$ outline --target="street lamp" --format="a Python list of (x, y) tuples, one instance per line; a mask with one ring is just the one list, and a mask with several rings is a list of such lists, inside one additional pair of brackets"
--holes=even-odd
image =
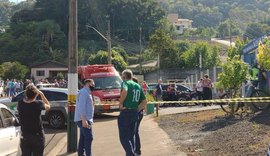
[(107, 41), (108, 49), (108, 64), (112, 64), (111, 61), (111, 55), (112, 57), (111, 48), (111, 44), (110, 29), (110, 20), (108, 23), (108, 30), (107, 37), (106, 37), (100, 32), (95, 28), (94, 27), (90, 25), (86, 25), (87, 28), (90, 28), (97, 32), (101, 37)]

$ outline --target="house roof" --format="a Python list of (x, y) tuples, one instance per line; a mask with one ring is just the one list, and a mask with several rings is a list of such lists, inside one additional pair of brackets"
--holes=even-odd
[(67, 68), (69, 67), (65, 64), (58, 62), (49, 60), (47, 61), (41, 62), (33, 65), (29, 67), (34, 68)]

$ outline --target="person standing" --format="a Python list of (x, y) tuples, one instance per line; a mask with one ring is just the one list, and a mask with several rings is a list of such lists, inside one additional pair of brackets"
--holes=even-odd
[[(162, 99), (162, 83), (161, 85), (162, 80), (160, 79), (159, 78), (158, 83), (155, 88), (155, 91), (154, 92), (156, 101), (161, 101)], [(159, 105), (161, 104), (157, 104), (157, 109), (159, 109)]]
[(11, 80), (9, 84), (11, 85), (9, 85), (10, 91), (10, 96), (13, 97), (16, 95), (16, 90), (15, 85), (16, 83), (16, 79), (12, 79), (14, 80)]
[(8, 78), (5, 83), (5, 88), (6, 96), (9, 97), (10, 97), (10, 80)]
[(135, 141), (134, 136), (135, 138), (136, 125), (138, 121), (138, 112), (142, 111), (145, 107), (146, 103), (147, 103), (145, 95), (140, 85), (133, 81), (132, 80), (133, 74), (131, 70), (124, 70), (122, 73), (122, 77), (123, 81), (121, 85), (121, 91), (120, 95), (119, 104), (120, 113), (118, 117), (118, 121), (119, 135), (120, 141), (126, 153), (126, 156), (135, 156)]
[(196, 86), (196, 90), (198, 98), (198, 100), (202, 100), (203, 98), (202, 99), (203, 95), (203, 79), (202, 78), (197, 82)]
[(84, 156), (84, 151), (86, 156), (92, 156), (92, 152), (91, 149), (93, 139), (92, 128), (94, 112), (94, 108), (93, 99), (91, 93), (94, 89), (94, 81), (91, 79), (86, 79), (84, 82), (84, 86), (79, 92), (77, 96), (76, 103), (75, 115), (74, 120), (78, 126), (80, 130), (80, 135), (78, 147), (78, 156)]
[[(202, 80), (203, 94), (203, 99), (206, 100), (212, 99), (212, 81), (206, 73), (204, 76), (203, 82)], [(205, 106), (207, 105), (205, 104), (204, 104)]]
[[(43, 154), (44, 149), (45, 145), (45, 139), (43, 126), (41, 118), (41, 111), (44, 110), (49, 110), (50, 108), (50, 104), (42, 92), (37, 89), (34, 85), (28, 85), (25, 91), (25, 95), (24, 99), (19, 101), (18, 104), (17, 109), (19, 114), (21, 129), (21, 140), (20, 145), (22, 153), (22, 156), (42, 156)], [(37, 100), (36, 101), (37, 96), (41, 96), (41, 101)]]
[(146, 95), (148, 87), (147, 83), (145, 82), (147, 81), (143, 81), (141, 86), (145, 95)]

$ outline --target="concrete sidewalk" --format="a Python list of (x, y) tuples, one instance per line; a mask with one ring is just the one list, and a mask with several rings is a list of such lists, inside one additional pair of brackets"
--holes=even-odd
[[(149, 156), (186, 156), (186, 154), (182, 152), (176, 150), (176, 149), (166, 133), (162, 130), (154, 120), (155, 119), (151, 116), (145, 116), (142, 121), (140, 129), (141, 142), (142, 146), (142, 155)], [(111, 155), (120, 156), (124, 156), (125, 154), (119, 140), (118, 130), (117, 123), (117, 118), (115, 118), (109, 121), (96, 122), (93, 127), (93, 134), (94, 138), (92, 147), (92, 151), (94, 156), (113, 156)], [(69, 154), (65, 151), (67, 151), (67, 136), (65, 135), (59, 142), (47, 155), (50, 156), (67, 156), (67, 155), (71, 156), (75, 156), (78, 154), (76, 153)]]
[[(185, 152), (178, 151), (169, 137), (158, 125), (156, 121), (154, 121), (153, 115), (144, 116), (144, 117), (141, 123), (140, 130), (141, 141), (142, 147), (142, 155), (145, 156), (186, 156)], [(117, 115), (115, 117), (101, 121), (97, 120), (94, 124), (93, 129), (93, 134), (94, 138), (92, 147), (92, 151), (94, 156), (124, 156), (125, 154), (123, 149), (120, 143), (119, 138), (117, 123)], [(160, 115), (165, 115), (183, 113), (201, 111), (220, 108), (220, 106), (210, 106), (206, 107), (200, 106), (185, 107), (169, 108), (162, 108), (159, 112)], [(65, 135), (51, 151), (46, 156), (76, 156), (78, 153), (67, 153), (67, 136)]]

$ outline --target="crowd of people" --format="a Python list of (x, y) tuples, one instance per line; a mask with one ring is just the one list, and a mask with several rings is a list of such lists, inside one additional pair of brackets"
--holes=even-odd
[(49, 85), (52, 87), (63, 88), (67, 88), (67, 81), (63, 79), (58, 79), (60, 80), (54, 79), (54, 81), (48, 81), (48, 79), (41, 79), (37, 81), (33, 81), (30, 79), (26, 79), (25, 81), (21, 80), (11, 79), (7, 79), (4, 81), (5, 80), (0, 80), (0, 96), (3, 97), (13, 97), (17, 95), (20, 92), (26, 89), (26, 86), (30, 84), (33, 84), (39, 87), (40, 86), (45, 85), (43, 84)]

